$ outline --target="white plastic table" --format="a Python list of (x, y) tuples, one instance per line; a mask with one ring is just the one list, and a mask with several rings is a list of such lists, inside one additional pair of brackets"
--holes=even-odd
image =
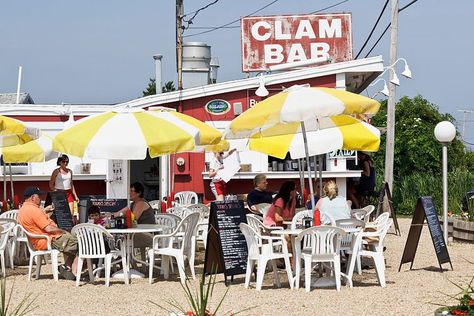
[[(295, 242), (297, 235), (303, 231), (303, 229), (286, 229), (282, 230), (272, 230), (271, 233), (277, 235), (289, 235), (291, 239), (292, 245), (292, 250), (295, 257), (292, 268), (295, 276), (293, 280), (296, 284), (296, 275), (295, 271), (296, 253)], [(322, 277), (312, 282), (312, 287), (331, 287), (335, 286), (335, 282), (334, 278)], [(357, 255), (358, 245), (353, 242), (352, 250), (352, 257), (355, 259)], [(360, 229), (355, 228), (351, 229), (343, 229), (348, 233), (356, 233), (361, 231)], [(353, 282), (348, 277), (347, 270), (345, 274), (341, 272), (341, 275), (345, 277), (349, 282)], [(356, 234), (353, 234), (353, 241), (356, 238)], [(350, 265), (348, 261), (347, 265), (348, 269)]]
[[(132, 257), (133, 249), (133, 235), (139, 233), (160, 233), (167, 228), (166, 226), (153, 224), (138, 224), (137, 227), (122, 229), (116, 229), (118, 228), (111, 229), (107, 229), (108, 232), (112, 234), (120, 234), (125, 236), (122, 247), (125, 247), (126, 255), (126, 260), (128, 268), (128, 278), (143, 278), (145, 275), (132, 268), (131, 263), (133, 256)], [(112, 277), (117, 278), (124, 279), (123, 269), (113, 274)]]

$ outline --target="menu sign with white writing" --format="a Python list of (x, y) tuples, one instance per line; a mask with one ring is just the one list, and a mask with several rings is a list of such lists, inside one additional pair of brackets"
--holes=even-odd
[(399, 272), (403, 263), (411, 262), (410, 269), (412, 269), (415, 256), (423, 226), (426, 219), (435, 251), (441, 271), (443, 271), (442, 264), (449, 263), (452, 269), (453, 269), (449, 254), (443, 235), (438, 217), (435, 208), (432, 197), (430, 196), (419, 197), (413, 217), (410, 229), (404, 251), (399, 268)]
[(224, 273), (225, 277), (240, 274), (244, 274), (246, 270), (248, 252), (245, 238), (239, 227), (240, 223), (246, 223), (246, 218), (243, 201), (220, 201), (211, 203), (211, 212), (209, 222), (209, 229), (205, 260), (205, 273)]
[(54, 205), (53, 215), (51, 217), (58, 227), (65, 230), (70, 231), (74, 225), (71, 213), (65, 192), (61, 191), (55, 191), (50, 193), (49, 191), (46, 199), (45, 206)]

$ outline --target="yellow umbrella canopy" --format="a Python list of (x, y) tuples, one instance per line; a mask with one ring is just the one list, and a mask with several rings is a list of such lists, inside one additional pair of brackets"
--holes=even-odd
[[(252, 108), (246, 111), (232, 121), (225, 138), (247, 138), (266, 129), (266, 136), (274, 136), (287, 134), (286, 126), (277, 124), (304, 123), (306, 131), (317, 130), (334, 126), (330, 124), (326, 126), (324, 122), (320, 122), (320, 119), (343, 114), (350, 115), (362, 114), (373, 115), (378, 112), (380, 105), (378, 101), (346, 91), (337, 89), (327, 88), (300, 86), (294, 86), (281, 92), (258, 103)], [(277, 128), (268, 129), (274, 126)]]
[[(380, 144), (380, 131), (371, 125), (347, 115), (341, 115), (328, 118), (324, 118), (328, 125), (332, 123), (333, 127), (327, 127), (319, 130), (306, 132), (309, 156), (313, 156), (330, 152), (334, 150), (341, 149), (371, 151), (378, 151)], [(265, 131), (254, 134), (249, 140), (249, 149), (267, 154), (277, 158), (284, 159), (288, 152), (293, 160), (305, 157), (304, 142), (300, 124), (296, 123), (289, 124), (278, 124), (271, 128), (286, 129), (287, 135), (281, 135), (264, 137)], [(273, 134), (270, 130), (268, 134)]]
[(47, 136), (42, 136), (39, 138), (23, 144), (2, 148), (2, 154), (3, 160), (7, 163), (13, 163), (36, 162), (43, 162), (57, 157), (59, 153), (52, 151), (52, 139)]
[[(189, 117), (183, 114), (165, 110), (151, 111), (146, 111), (142, 109), (115, 109), (117, 110), (91, 116), (80, 120), (70, 127), (57, 134), (53, 141), (53, 149), (59, 152), (67, 153), (75, 156), (82, 157), (109, 159), (141, 160), (146, 158), (147, 151), (152, 158), (167, 154), (193, 151), (197, 145), (205, 145), (219, 142), (222, 135), (216, 130), (217, 134), (202, 132)], [(207, 127), (202, 128), (208, 131)]]
[(15, 134), (19, 135), (26, 134), (30, 135), (33, 138), (37, 138), (40, 131), (36, 128), (30, 127), (26, 125), (21, 121), (7, 116), (1, 115), (0, 116), (0, 132), (1, 132), (5, 134)]

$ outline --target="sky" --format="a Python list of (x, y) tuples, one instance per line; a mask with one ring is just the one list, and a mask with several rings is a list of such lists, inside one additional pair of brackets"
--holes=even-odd
[[(150, 78), (154, 78), (154, 62), (152, 56), (157, 53), (163, 54), (163, 81), (176, 80), (175, 49), (175, 1), (169, 0), (104, 0), (100, 1), (90, 0), (73, 1), (55, 0), (42, 1), (28, 0), (1, 1), (0, 8), (0, 93), (16, 92), (18, 67), (23, 66), (22, 91), (30, 93), (36, 103), (49, 104), (67, 103), (92, 104), (107, 104), (123, 102), (140, 97)], [(463, 113), (458, 110), (474, 110), (474, 103), (467, 97), (474, 68), (472, 59), (474, 41), (471, 33), (474, 4), (473, 0), (443, 1), (420, 0), (399, 14), (398, 56), (407, 59), (413, 74), (411, 81), (400, 76), (401, 84), (397, 91), (397, 97), (421, 95), (438, 106), (442, 112), (450, 112), (462, 126)], [(220, 0), (197, 15), (192, 26), (197, 27), (219, 26), (238, 19), (274, 2), (256, 15), (305, 14), (342, 2), (338, 0), (311, 1), (307, 0)], [(218, 77), (219, 82), (245, 77), (241, 70), (240, 28), (225, 28), (205, 34), (185, 38), (185, 41), (201, 41), (211, 45), (212, 55), (219, 58), (220, 67)], [(350, 0), (323, 12), (331, 13), (352, 12), (353, 48), (355, 56), (370, 32), (386, 0)], [(381, 55), (388, 66), (390, 32), (387, 33), (369, 56)], [(390, 20), (390, 3), (362, 56), (366, 54)], [(197, 10), (214, 0), (184, 0), (185, 14)], [(465, 140), (474, 144), (474, 113), (467, 116)], [(381, 83), (367, 91), (370, 97), (383, 87)], [(183, 35), (190, 35), (203, 30), (187, 29)], [(399, 75), (403, 70), (403, 63), (399, 63), (397, 69)], [(399, 0), (400, 8), (411, 0)], [(238, 21), (231, 26), (240, 26)]]

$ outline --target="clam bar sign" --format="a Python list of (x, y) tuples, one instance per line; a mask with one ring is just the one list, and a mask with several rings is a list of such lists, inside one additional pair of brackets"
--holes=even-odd
[(246, 17), (241, 19), (242, 70), (246, 72), (267, 70), (270, 66), (285, 63), (304, 61), (309, 59), (322, 58), (328, 58), (333, 62), (352, 60), (352, 45), (351, 14), (326, 14), (322, 15), (302, 15), (255, 17)]
[(224, 100), (220, 99), (216, 99), (208, 102), (205, 106), (205, 110), (209, 113), (215, 115), (221, 115), (225, 114), (230, 111), (230, 103)]

